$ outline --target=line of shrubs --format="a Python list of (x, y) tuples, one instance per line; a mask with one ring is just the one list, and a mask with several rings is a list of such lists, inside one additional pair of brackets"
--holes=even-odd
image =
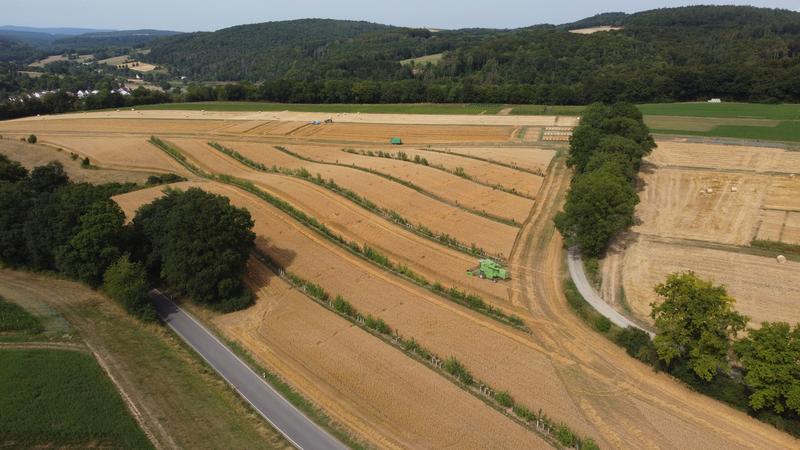
[[(508, 314), (488, 304), (479, 296), (475, 294), (470, 294), (455, 287), (446, 288), (440, 282), (431, 282), (405, 265), (393, 263), (390, 259), (365, 243), (363, 247), (354, 241), (349, 241), (339, 234), (335, 232), (317, 219), (298, 209), (288, 202), (272, 195), (255, 186), (252, 182), (244, 180), (225, 174), (210, 177), (221, 182), (239, 187), (253, 194), (281, 210), (311, 229), (318, 232), (328, 239), (353, 253), (370, 261), (397, 275), (401, 276), (441, 296), (523, 331), (529, 331), (523, 320), (515, 314)], [(294, 175), (306, 179), (315, 180), (326, 185), (331, 185), (334, 181), (326, 182), (319, 177), (313, 177), (304, 168), (294, 170), (290, 169)], [(238, 153), (215, 143), (213, 147), (235, 158)], [(172, 146), (171, 151), (180, 154), (180, 150)], [(271, 169), (262, 169), (267, 171)]]
[[(423, 224), (414, 225), (407, 219), (395, 211), (387, 208), (380, 207), (368, 199), (350, 190), (340, 186), (333, 179), (325, 180), (319, 175), (313, 177), (306, 169), (296, 169), (280, 168), (276, 166), (269, 167), (261, 163), (251, 160), (233, 149), (226, 147), (214, 142), (209, 142), (210, 146), (251, 168), (265, 172), (281, 174), (304, 179), (345, 197), (367, 210), (383, 217), (395, 223), (404, 227), (417, 234), (462, 252), (475, 256), (484, 257), (489, 256), (484, 249), (478, 247), (473, 243), (468, 246), (446, 233), (435, 233)], [(503, 260), (502, 255), (493, 257)]]
[(438, 164), (430, 164), (426, 158), (416, 154), (412, 159), (404, 151), (399, 151), (395, 154), (379, 150), (375, 151), (359, 149), (346, 148), (341, 150), (347, 153), (370, 157), (376, 157), (396, 160), (413, 163), (426, 166), (452, 174), (481, 185), (485, 186), (524, 198), (533, 199), (533, 197), (518, 192), (513, 188), (507, 188), (499, 184), (491, 184), (476, 178), (466, 173), (462, 167), (458, 167), (454, 170), (447, 169), (444, 165)]
[(286, 148), (281, 146), (275, 146), (274, 148), (299, 159), (320, 164), (332, 165), (351, 168), (375, 175), (400, 184), (443, 203), (445, 203), (476, 215), (511, 226), (520, 227), (519, 223), (512, 219), (497, 216), (482, 210), (478, 210), (463, 205), (457, 202), (451, 202), (413, 183), (373, 169), (353, 165), (349, 165), (316, 160), (305, 157)]
[(384, 341), (401, 349), (410, 356), (446, 374), (470, 392), (483, 398), (505, 413), (516, 418), (547, 439), (553, 439), (561, 445), (582, 450), (594, 450), (599, 448), (591, 438), (581, 438), (565, 424), (556, 422), (549, 418), (540, 410), (536, 413), (524, 406), (517, 403), (507, 391), (496, 391), (487, 384), (475, 378), (468, 368), (456, 357), (452, 355), (443, 359), (421, 345), (417, 340), (400, 336), (383, 319), (368, 315), (363, 315), (348, 301), (340, 295), (332, 295), (319, 285), (287, 271), (266, 254), (256, 250), (255, 257), (277, 274), (320, 304), (344, 317), (356, 325), (365, 328), (382, 337)]
[(511, 164), (474, 155), (435, 149), (428, 147), (420, 150), (448, 155), (453, 155), (476, 160), (492, 164), (501, 166), (515, 170), (541, 176), (545, 176), (544, 170), (536, 169), (531, 169)]

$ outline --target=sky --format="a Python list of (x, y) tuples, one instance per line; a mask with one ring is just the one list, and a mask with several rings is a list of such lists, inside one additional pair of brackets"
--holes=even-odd
[(362, 20), (400, 26), (440, 28), (449, 29), (470, 27), (513, 28), (544, 23), (560, 24), (575, 21), (598, 13), (614, 11), (633, 12), (664, 7), (683, 6), (693, 4), (736, 4), (800, 10), (799, 0), (698, 0), (694, 1), (666, 0), (491, 0), (487, 1), (463, 0), (282, 0), (227, 0), (221, 1), (193, 0), (140, 0), (124, 1), (102, 0), (0, 0), (0, 25), (51, 27), (72, 27), (114, 29), (138, 29), (145, 28), (181, 31), (209, 31), (241, 24), (314, 17), (323, 18)]

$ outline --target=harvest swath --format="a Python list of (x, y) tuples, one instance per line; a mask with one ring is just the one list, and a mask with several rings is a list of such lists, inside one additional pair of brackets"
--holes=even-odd
[[(234, 205), (248, 208), (254, 220), (258, 252), (298, 276), (344, 298), (361, 313), (382, 319), (400, 339), (412, 339), (436, 355), (456, 358), (475, 377), (498, 391), (507, 391), (519, 405), (598, 443), (602, 447), (793, 447), (796, 442), (788, 436), (682, 386), (625, 355), (618, 347), (601, 339), (570, 312), (561, 292), (563, 248), (551, 224), (570, 178), (557, 144), (544, 144), (527, 132), (543, 127), (573, 125), (562, 117), (472, 116), (335, 115), (333, 124), (310, 125), (326, 116), (295, 112), (119, 111), (0, 123), (0, 133), (17, 138), (33, 132), (44, 136), (49, 144), (87, 155), (100, 166), (182, 173), (192, 180), (175, 188), (194, 186), (229, 197)], [(258, 362), (278, 374), (359, 437), (377, 447), (542, 448), (553, 442), (555, 429), (536, 430), (536, 421), (525, 424), (517, 413), (498, 407), (492, 394), (475, 393), (455, 379), (434, 370), (436, 361), (418, 361), (300, 293), (255, 259), (250, 261), (248, 282), (258, 294), (257, 305), (234, 314), (204, 314), (224, 336), (241, 344)], [(465, 271), (478, 263), (470, 244), (508, 264), (512, 279), (495, 283), (466, 276)], [(141, 205), (162, 194), (162, 187), (134, 192), (115, 198), (129, 217)], [(348, 152), (344, 149), (405, 153), (411, 161)], [(484, 308), (449, 298), (450, 289), (481, 298)], [(150, 136), (184, 158), (182, 164), (148, 141)], [(407, 145), (389, 147), (388, 137), (400, 136)], [(789, 204), (792, 198), (774, 194), (773, 204)], [(524, 326), (502, 319), (519, 315)], [(427, 159), (429, 167), (413, 161), (415, 156)]]

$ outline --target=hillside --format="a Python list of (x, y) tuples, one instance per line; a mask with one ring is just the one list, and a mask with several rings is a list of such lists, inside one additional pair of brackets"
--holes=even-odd
[[(615, 100), (648, 101), (692, 100), (714, 97), (748, 101), (800, 101), (800, 94), (794, 82), (800, 73), (800, 12), (749, 7), (701, 6), (647, 11), (635, 14), (607, 13), (562, 26), (543, 25), (513, 30), (463, 30), (434, 32), (360, 22), (311, 19), (238, 26), (211, 33), (189, 33), (153, 41), (149, 61), (170, 67), (175, 75), (187, 76), (195, 80), (246, 81), (281, 80), (279, 92), (265, 93), (271, 99), (285, 101), (449, 101), (574, 104)], [(376, 83), (364, 85), (368, 95), (344, 95), (339, 92), (324, 92), (318, 83), (343, 82), (352, 92), (352, 83), (369, 80)], [(623, 30), (587, 35), (568, 34), (569, 29), (601, 25), (621, 26)], [(410, 67), (401, 60), (445, 52), (437, 65)]]

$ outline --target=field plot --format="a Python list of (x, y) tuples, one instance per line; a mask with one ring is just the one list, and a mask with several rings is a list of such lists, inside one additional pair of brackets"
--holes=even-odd
[[(50, 118), (46, 116), (24, 120), (4, 121), (0, 122), (0, 132), (9, 133), (37, 133), (45, 134), (49, 132), (85, 133), (121, 133), (150, 135), (155, 134), (194, 133), (208, 133), (230, 124), (222, 120), (181, 120), (179, 115), (171, 119), (143, 119), (133, 120), (127, 119), (89, 118), (91, 113), (76, 113), (67, 118)], [(135, 116), (143, 113), (137, 111), (129, 111)]]
[(511, 140), (514, 128), (509, 126), (478, 126), (464, 127), (441, 125), (368, 124), (356, 123), (338, 123), (318, 125), (311, 125), (300, 128), (291, 133), (292, 136), (318, 140), (325, 140), (349, 142), (372, 142), (387, 143), (391, 137), (401, 137), (404, 142), (413, 144), (426, 143), (473, 142), (506, 142)]
[(0, 349), (0, 410), (3, 414), (0, 424), (0, 446), (10, 448), (67, 447), (82, 448), (152, 448), (151, 444), (128, 411), (117, 390), (90, 353), (81, 351), (37, 349)]
[(73, 152), (84, 157), (89, 157), (92, 164), (104, 167), (131, 170), (145, 170), (155, 172), (171, 172), (186, 176), (192, 176), (187, 170), (173, 159), (152, 145), (143, 137), (116, 137), (112, 138), (94, 137), (79, 137), (55, 135), (40, 135), (39, 141), (56, 148), (61, 148), (69, 152)]
[[(254, 230), (259, 237), (257, 245), (291, 272), (298, 273), (333, 293), (343, 295), (360, 311), (383, 318), (403, 336), (414, 337), (435, 352), (444, 355), (455, 355), (470, 368), (477, 377), (507, 389), (524, 404), (548, 406), (548, 414), (566, 422), (583, 433), (592, 433), (592, 428), (582, 417), (580, 411), (569, 398), (569, 393), (561, 383), (551, 362), (538, 346), (524, 339), (516, 332), (510, 332), (493, 322), (487, 323), (476, 314), (413, 285), (384, 273), (370, 264), (354, 258), (346, 251), (334, 246), (279, 211), (259, 200), (234, 188), (213, 183), (204, 185), (204, 189), (228, 196), (233, 204), (249, 209), (256, 223)], [(146, 200), (145, 190), (129, 194)], [(538, 380), (535, 384), (528, 383), (530, 379)]]
[(800, 177), (774, 177), (768, 188), (764, 202), (763, 207), (769, 209), (776, 209), (792, 211), (800, 211)]
[(455, 154), (456, 155), (463, 155), (486, 160), (491, 162), (495, 162), (539, 173), (543, 175), (546, 171), (556, 153), (554, 150), (524, 147), (433, 147), (432, 150)]
[(229, 337), (243, 344), (255, 356), (285, 379), (292, 381), (295, 388), (324, 407), (336, 421), (346, 424), (381, 448), (487, 448), (497, 446), (505, 448), (544, 448), (548, 445), (532, 433), (515, 424), (438, 375), (343, 319), (316, 304), (257, 263), (251, 261), (249, 268), (249, 284), (258, 293), (257, 304), (248, 310), (218, 317), (214, 321), (218, 328)]
[[(463, 170), (466, 175), (484, 184), (501, 186), (506, 189), (513, 189), (517, 192), (530, 197), (535, 197), (538, 192), (543, 180), (543, 176), (505, 166), (500, 164), (480, 160), (473, 158), (416, 148), (407, 147), (402, 149), (387, 147), (355, 147), (355, 151), (382, 151), (397, 155), (401, 150), (412, 160), (418, 157), (427, 161), (430, 166), (441, 168), (454, 173), (459, 169)], [(343, 151), (341, 146), (324, 149), (320, 148), (319, 155), (329, 161), (350, 164), (349, 154)]]
[(800, 244), (800, 212), (789, 212), (787, 215), (782, 235), (780, 241), (790, 244)]
[(658, 148), (646, 160), (659, 166), (671, 166), (705, 168), (715, 170), (752, 171), (755, 172), (796, 173), (800, 174), (800, 152), (792, 152), (776, 148), (704, 144), (693, 144), (671, 140), (658, 141)]
[[(52, 161), (61, 162), (71, 181), (98, 184), (113, 182), (123, 182), (144, 183), (149, 175), (152, 174), (143, 169), (131, 170), (119, 170), (107, 168), (95, 168), (87, 169), (81, 166), (81, 160), (72, 158), (69, 151), (60, 151), (50, 146), (38, 144), (34, 145), (8, 139), (0, 139), (0, 152), (12, 160), (16, 161), (30, 170), (37, 166), (44, 165)], [(96, 165), (96, 161), (91, 160), (92, 164)]]
[(523, 222), (528, 215), (533, 204), (532, 200), (501, 191), (434, 168), (411, 162), (387, 158), (373, 157), (342, 152), (323, 147), (295, 145), (288, 145), (288, 149), (308, 159), (351, 165), (356, 167), (365, 168), (409, 182), (448, 201), (479, 211), (485, 211), (497, 217), (514, 220), (519, 223)]
[(668, 237), (703, 240), (742, 245), (749, 244), (757, 227), (760, 208), (770, 181), (768, 176), (694, 170), (658, 169), (653, 172), (641, 175), (645, 188), (640, 194), (641, 202), (636, 213), (642, 224), (634, 227), (634, 231)]
[[(240, 149), (236, 146), (232, 147), (249, 158), (269, 166), (276, 165), (286, 167), (306, 168), (312, 175), (320, 174), (324, 179), (333, 179), (339, 185), (356, 192), (378, 205), (396, 211), (415, 224), (424, 224), (435, 232), (444, 232), (469, 245), (474, 243), (491, 254), (508, 255), (515, 239), (518, 228), (493, 221), (439, 201), (390, 180), (352, 168), (311, 163), (293, 157), (267, 146), (258, 145)], [(213, 172), (226, 173), (269, 186), (269, 179), (276, 177), (252, 170), (207, 145), (203, 140), (175, 139), (174, 143), (206, 170)]]
[(650, 312), (650, 303), (656, 301), (657, 297), (653, 289), (656, 284), (663, 282), (668, 274), (678, 271), (694, 270), (699, 276), (726, 286), (730, 294), (737, 300), (736, 307), (738, 311), (751, 317), (751, 326), (757, 326), (763, 321), (787, 321), (791, 323), (800, 322), (800, 263), (788, 261), (782, 264), (778, 263), (775, 258), (756, 256), (720, 250), (652, 242), (643, 238), (625, 251), (623, 278), (627, 301), (638, 318), (646, 319)]

